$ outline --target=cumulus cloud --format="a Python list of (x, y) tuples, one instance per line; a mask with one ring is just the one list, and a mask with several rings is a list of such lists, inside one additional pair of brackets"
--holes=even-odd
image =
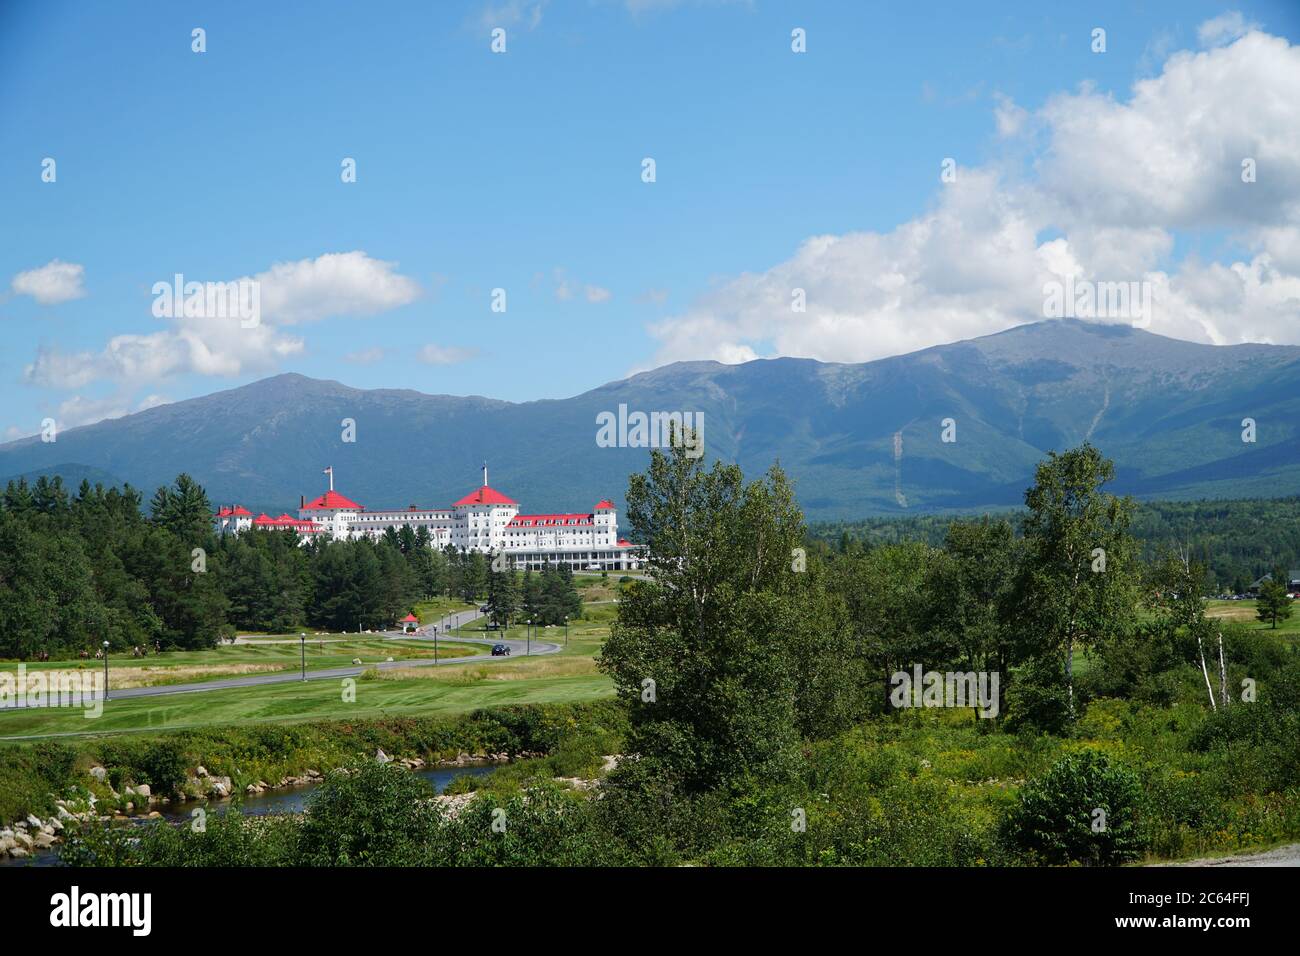
[(368, 316), (407, 304), (419, 296), (420, 285), (396, 271), (396, 264), (370, 258), (365, 252), (356, 251), (276, 264), (263, 273), (233, 281), (256, 283), (260, 294), (260, 320), (253, 326), (237, 317), (176, 314), (162, 331), (117, 335), (98, 351), (65, 352), (54, 348), (42, 348), (25, 370), (25, 379), (34, 384), (77, 389), (97, 380), (152, 382), (185, 372), (226, 377), (277, 367), (284, 359), (304, 352), (304, 339), (284, 332), (282, 327), (340, 316)]
[[(1221, 343), (1245, 341), (1300, 342), (1300, 325), (1294, 321), (1300, 271), (1300, 47), (1245, 27), (1237, 41), (1202, 51), (1173, 53), (1158, 76), (1136, 82), (1128, 98), (1105, 96), (1086, 86), (1051, 98), (1033, 114), (997, 97), (994, 119), (999, 135), (1033, 148), (1033, 175), (1014, 180), (992, 168), (960, 168), (956, 182), (943, 185), (926, 212), (887, 231), (809, 237), (784, 262), (722, 281), (684, 311), (651, 324), (660, 362), (708, 357), (730, 363), (776, 353), (840, 361), (863, 361), (993, 332), (1044, 318), (1045, 285), (1069, 277), (1100, 282), (1148, 282), (1154, 299), (1149, 330), (1191, 340)], [(1230, 262), (1173, 261), (1179, 234), (1230, 235), (1250, 258)], [(1255, 160), (1256, 181), (1243, 181), (1242, 159)]]
[(262, 316), (279, 325), (297, 324), (340, 315), (371, 315), (410, 303), (420, 295), (420, 286), (413, 280), (396, 272), (396, 263), (372, 259), (363, 250), (345, 253), (330, 253), (311, 259), (275, 264), (270, 269), (251, 278), (261, 285)]
[(54, 305), (84, 297), (84, 268), (81, 264), (68, 263), (55, 259), (41, 267), (19, 273), (12, 278), (11, 287), (14, 294), (30, 296), (42, 305)]
[(591, 285), (587, 285), (584, 290), (586, 300), (590, 303), (597, 304), (609, 301), (613, 294), (607, 289), (599, 286)]

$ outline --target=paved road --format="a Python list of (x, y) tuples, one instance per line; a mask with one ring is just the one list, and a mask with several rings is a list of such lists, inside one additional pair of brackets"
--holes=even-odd
[[(110, 702), (122, 699), (192, 693), (303, 681), (301, 672), (295, 671), (220, 679), (202, 682), (152, 686), (115, 690), (110, 686), (107, 698)], [(367, 669), (396, 669), (501, 659), (486, 653), (480, 655), (433, 659), (408, 659), (306, 671), (306, 681), (333, 680), (358, 676)], [(493, 644), (502, 643), (510, 647), (512, 656), (523, 655), (528, 648), (527, 640), (463, 637), (451, 632), (440, 635), (439, 640), (463, 644), (478, 644), (490, 649)], [(437, 621), (438, 626), (467, 624), (483, 615), (477, 611), (464, 611)], [(561, 644), (534, 639), (531, 644), (531, 656), (556, 653), (562, 648)], [(434, 638), (428, 635), (405, 635), (397, 631), (381, 633), (386, 638), (427, 641), (432, 646)]]

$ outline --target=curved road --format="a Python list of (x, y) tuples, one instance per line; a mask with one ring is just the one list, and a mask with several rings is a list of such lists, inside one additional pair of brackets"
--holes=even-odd
[[(204, 692), (216, 690), (304, 681), (300, 671), (294, 671), (230, 678), (184, 684), (162, 685), (115, 690), (110, 687), (107, 697), (109, 702), (128, 698)], [(489, 653), (465, 657), (430, 659), (409, 659), (306, 671), (306, 681), (333, 680), (358, 676), (370, 667), (382, 670), (495, 660)], [(498, 643), (511, 647), (511, 657), (498, 659), (507, 660), (524, 653), (529, 646), (526, 640), (463, 637), (448, 633), (438, 639), (461, 644), (478, 644), (489, 648)], [(483, 616), (479, 611), (464, 611), (437, 621), (439, 627), (456, 622), (462, 625)], [(531, 646), (531, 657), (559, 652), (561, 644), (533, 639)], [(394, 631), (381, 634), (384, 638), (426, 641), (433, 645), (434, 638), (423, 635), (407, 635)]]

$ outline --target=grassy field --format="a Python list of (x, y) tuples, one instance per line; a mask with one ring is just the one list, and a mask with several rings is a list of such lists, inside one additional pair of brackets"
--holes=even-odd
[[(588, 603), (584, 618), (570, 625), (566, 647), (564, 627), (535, 628), (533, 640), (562, 644), (560, 653), (536, 657), (488, 658), (479, 663), (367, 672), (355, 682), (355, 701), (346, 701), (342, 682), (318, 681), (106, 701), (101, 717), (88, 720), (80, 709), (0, 710), (0, 741), (39, 736), (94, 735), (275, 722), (289, 722), (408, 715), (454, 715), (490, 706), (588, 701), (611, 695), (611, 681), (597, 671), (594, 660), (617, 612), (614, 603)], [(118, 672), (110, 661), (110, 686), (124, 686), (117, 681), (142, 665), (175, 661), (177, 666), (205, 668), (211, 674), (217, 659), (233, 667), (267, 664), (286, 671), (297, 668), (299, 649), (297, 643), (284, 645), (239, 644), (209, 651), (168, 654), (144, 659), (126, 659)], [(308, 667), (342, 666), (358, 656), (365, 662), (433, 656), (429, 641), (353, 640), (308, 644)], [(479, 645), (456, 645), (454, 639), (439, 641), (439, 657), (452, 656), (458, 648), (468, 655), (486, 651)], [(485, 631), (482, 619), (463, 629), (464, 637), (506, 637), (505, 631)], [(605, 587), (580, 585), (585, 599), (603, 602)], [(524, 640), (524, 627), (510, 627), (509, 639)]]
[[(250, 674), (296, 671), (300, 668), (302, 651), (297, 640), (290, 643), (270, 643), (287, 638), (267, 636), (264, 643), (226, 645), (203, 651), (174, 651), (142, 658), (109, 656), (109, 688), (126, 688), (194, 682)], [(434, 658), (434, 649), (428, 641), (365, 639), (336, 635), (320, 635), (307, 642), (305, 658), (308, 670), (345, 666), (358, 659), (367, 664), (385, 661), (390, 657), (396, 660)], [(26, 663), (26, 671), (51, 670), (89, 670), (102, 673), (103, 661), (76, 660)], [(438, 658), (481, 655), (488, 651), (483, 646), (439, 641)], [(13, 670), (16, 664), (0, 664), (7, 670)]]
[(1207, 603), (1207, 617), (1235, 621), (1246, 625), (1253, 629), (1277, 635), (1281, 639), (1293, 642), (1300, 639), (1300, 605), (1294, 608), (1290, 619), (1280, 622), (1275, 630), (1270, 623), (1259, 622), (1256, 617), (1257, 611), (1256, 602), (1252, 600), (1234, 601), (1212, 600)]

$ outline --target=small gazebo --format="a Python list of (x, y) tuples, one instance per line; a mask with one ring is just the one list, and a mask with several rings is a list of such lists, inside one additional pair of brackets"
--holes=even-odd
[(418, 618), (412, 614), (409, 614), (399, 622), (402, 625), (403, 633), (412, 633), (418, 630), (420, 622)]

